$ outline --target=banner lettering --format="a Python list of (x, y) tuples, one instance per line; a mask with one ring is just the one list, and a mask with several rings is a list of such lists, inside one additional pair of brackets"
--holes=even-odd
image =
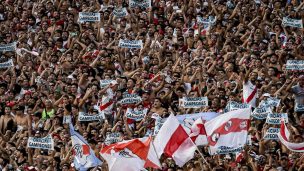
[(132, 104), (137, 103), (142, 101), (141, 97), (136, 94), (125, 94), (124, 93), (123, 98), (120, 102), (122, 104)]
[(79, 15), (79, 21), (80, 23), (87, 22), (91, 22), (100, 21), (100, 13), (84, 12), (80, 12)]
[(151, 0), (129, 0), (129, 4), (130, 8), (140, 7), (141, 8), (147, 8), (151, 7)]
[(114, 80), (100, 80), (100, 84), (99, 82), (101, 88), (103, 88), (109, 85), (110, 85), (110, 83)]
[(141, 49), (143, 48), (143, 44), (142, 40), (126, 40), (120, 39), (119, 42), (118, 46), (122, 48), (137, 49)]
[(0, 68), (10, 68), (8, 67), (14, 66), (13, 61), (14, 60), (10, 59), (8, 61), (1, 63), (0, 64)]
[(243, 103), (244, 104), (233, 101), (229, 101), (227, 105), (226, 104), (225, 112), (228, 112), (236, 110), (241, 109), (249, 108), (250, 106), (250, 105)]
[(277, 125), (281, 124), (281, 118), (284, 118), (285, 123), (288, 123), (288, 117), (287, 113), (272, 113), (268, 115), (266, 119), (266, 123), (271, 124), (277, 124)]
[(183, 97), (183, 98), (179, 100), (179, 104), (181, 107), (188, 108), (199, 108), (208, 106), (208, 101), (207, 97)]
[(101, 114), (101, 113), (96, 114), (94, 115), (90, 115), (83, 112), (79, 112), (78, 121), (100, 121), (104, 118), (103, 117)]
[(128, 108), (126, 112), (126, 114), (127, 118), (132, 119), (138, 121), (142, 120), (145, 116), (147, 113), (148, 109), (146, 109), (146, 108), (142, 110), (138, 110), (137, 108), (134, 109)]
[(121, 134), (116, 132), (114, 133), (107, 133), (105, 141), (105, 144), (108, 145), (118, 142), (121, 142), (122, 140)]
[(294, 19), (286, 17), (283, 17), (282, 23), (284, 27), (288, 26), (296, 28), (303, 28), (303, 26), (302, 19)]
[(0, 47), (0, 52), (17, 51), (16, 50), (16, 42), (12, 42), (14, 43), (5, 44), (1, 44)]
[(54, 141), (51, 135), (49, 135), (43, 138), (31, 137), (28, 138), (28, 140), (27, 147), (30, 148), (45, 149), (50, 150), (54, 150)]
[(304, 60), (287, 60), (286, 66), (286, 70), (304, 70)]
[(127, 9), (125, 8), (115, 8), (113, 11), (113, 15), (116, 17), (120, 18), (124, 17), (128, 15)]
[(278, 133), (280, 132), (280, 128), (274, 128), (270, 127), (266, 132), (265, 136), (264, 134), (264, 139), (268, 139), (277, 140), (278, 138)]
[(300, 104), (296, 103), (295, 106), (295, 110), (294, 108), (295, 112), (303, 112), (304, 110), (304, 104)]
[(266, 119), (269, 114), (273, 112), (272, 111), (270, 107), (262, 106), (264, 107), (259, 107), (255, 108), (252, 114), (253, 117), (260, 120), (265, 119)]

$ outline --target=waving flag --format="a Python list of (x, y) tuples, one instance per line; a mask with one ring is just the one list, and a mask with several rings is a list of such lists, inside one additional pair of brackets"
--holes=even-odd
[(287, 128), (286, 127), (284, 120), (285, 119), (282, 119), (281, 124), (280, 133), (278, 135), (279, 139), (282, 143), (283, 144), (290, 150), (296, 152), (304, 152), (304, 142), (302, 143), (295, 143), (289, 142), (289, 136), (290, 134)]
[(190, 136), (193, 142), (197, 145), (207, 145), (208, 143), (208, 142), (205, 129), (204, 124), (206, 122), (201, 119), (203, 118), (198, 118), (193, 124), (191, 128), (191, 132), (189, 136)]
[(123, 169), (129, 171), (138, 171), (148, 167), (157, 169), (161, 168), (160, 162), (152, 145), (152, 139), (153, 138), (150, 137), (143, 139), (135, 139), (128, 141), (121, 142), (114, 144), (112, 144), (104, 148), (100, 151), (101, 156), (107, 161), (109, 169), (109, 171), (121, 171), (123, 167)]
[(210, 155), (217, 154), (234, 153), (242, 150), (243, 147), (246, 142), (248, 132), (250, 117), (251, 110), (248, 108), (244, 109), (241, 109), (229, 112), (221, 115), (209, 121), (204, 124), (210, 148)]
[(177, 165), (181, 167), (182, 166), (191, 159), (192, 159), (195, 151), (197, 147), (196, 146), (191, 139), (185, 130), (181, 125), (177, 119), (173, 114), (171, 114), (164, 123), (154, 140), (154, 143), (156, 151), (159, 157), (164, 153), (166, 155), (172, 157)]
[(76, 169), (80, 171), (85, 171), (92, 167), (95, 167), (102, 164), (102, 162), (95, 156), (94, 152), (86, 141), (80, 134), (75, 131), (73, 126), (74, 125), (70, 124), (70, 132), (72, 141), (72, 145), (74, 157), (74, 164)]

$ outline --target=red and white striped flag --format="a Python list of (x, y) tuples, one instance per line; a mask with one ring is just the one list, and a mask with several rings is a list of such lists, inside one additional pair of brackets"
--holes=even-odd
[(304, 152), (304, 142), (302, 143), (295, 143), (289, 142), (289, 138), (290, 134), (285, 124), (284, 119), (281, 120), (281, 124), (280, 133), (278, 135), (279, 140), (290, 150), (296, 152)]
[(119, 171), (123, 170), (132, 171), (136, 171), (141, 170), (144, 168), (153, 168), (157, 169), (161, 168), (160, 162), (152, 145), (152, 139), (150, 136), (149, 138), (135, 139), (128, 141), (121, 142), (109, 145), (102, 149), (101, 149), (100, 153), (102, 157), (106, 160), (108, 165), (109, 171)]
[(210, 153), (211, 155), (215, 154), (234, 153), (238, 151), (241, 151), (243, 147), (246, 143), (249, 125), (251, 111), (249, 107), (245, 109), (241, 109), (229, 112), (221, 115), (205, 123), (205, 128), (210, 149)]
[(204, 125), (205, 122), (201, 117), (197, 119), (193, 124), (191, 128), (191, 132), (189, 136), (190, 136), (193, 142), (197, 145), (207, 145), (208, 143), (207, 137)]
[(180, 124), (176, 117), (172, 114), (167, 118), (167, 119), (159, 131), (157, 135), (154, 140), (155, 150), (159, 157), (163, 154), (168, 155), (166, 156), (172, 157), (176, 164), (181, 167), (187, 162), (191, 159), (193, 158), (196, 148), (197, 148), (187, 133), (184, 129)]

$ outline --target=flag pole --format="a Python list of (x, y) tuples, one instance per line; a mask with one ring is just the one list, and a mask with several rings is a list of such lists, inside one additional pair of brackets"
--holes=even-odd
[(207, 162), (205, 158), (201, 152), (196, 144), (195, 145), (195, 146), (198, 152), (203, 159), (206, 164)]
[(160, 165), (161, 165), (160, 157), (158, 155), (154, 145), (154, 140), (151, 135), (151, 140), (152, 138), (151, 142), (155, 153), (159, 161)]

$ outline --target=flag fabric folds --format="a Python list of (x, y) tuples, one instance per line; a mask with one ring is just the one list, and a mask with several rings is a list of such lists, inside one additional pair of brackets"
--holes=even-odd
[(203, 121), (201, 117), (197, 119), (193, 124), (191, 128), (191, 132), (189, 136), (190, 136), (193, 142), (197, 145), (207, 145), (208, 143), (208, 142), (205, 129), (204, 125), (205, 121)]
[(90, 147), (86, 140), (78, 133), (74, 130), (74, 128), (72, 124), (70, 124), (70, 131), (72, 142), (72, 149), (74, 157), (74, 165), (77, 170), (81, 171), (85, 171), (89, 169), (90, 168), (95, 167), (102, 164), (102, 162), (95, 156), (94, 152)]
[(196, 146), (191, 139), (187, 133), (184, 129), (180, 124), (177, 119), (172, 113), (167, 119), (159, 131), (157, 135), (154, 140), (155, 149), (157, 154), (159, 157), (163, 154), (173, 158), (173, 159), (178, 166), (182, 166), (188, 161), (193, 158), (194, 153), (197, 147)]
[(149, 138), (134, 139), (127, 141), (120, 142), (104, 147), (100, 152), (101, 156), (107, 161), (108, 165), (109, 171), (118, 171), (122, 170), (123, 167), (124, 170), (133, 171), (138, 171), (148, 167), (157, 169), (161, 167), (160, 163), (153, 146), (152, 143), (152, 137), (147, 137)]
[(278, 132), (278, 137), (279, 139), (282, 143), (284, 145), (290, 150), (296, 152), (304, 152), (304, 142), (302, 143), (295, 143), (289, 142), (289, 136), (290, 134), (285, 124), (284, 119), (281, 120), (281, 126), (279, 134)]
[(249, 107), (245, 109), (241, 109), (229, 112), (221, 115), (205, 123), (205, 128), (210, 149), (210, 155), (219, 154), (232, 153), (236, 152), (241, 151), (246, 142), (247, 138), (248, 131), (251, 111)]

